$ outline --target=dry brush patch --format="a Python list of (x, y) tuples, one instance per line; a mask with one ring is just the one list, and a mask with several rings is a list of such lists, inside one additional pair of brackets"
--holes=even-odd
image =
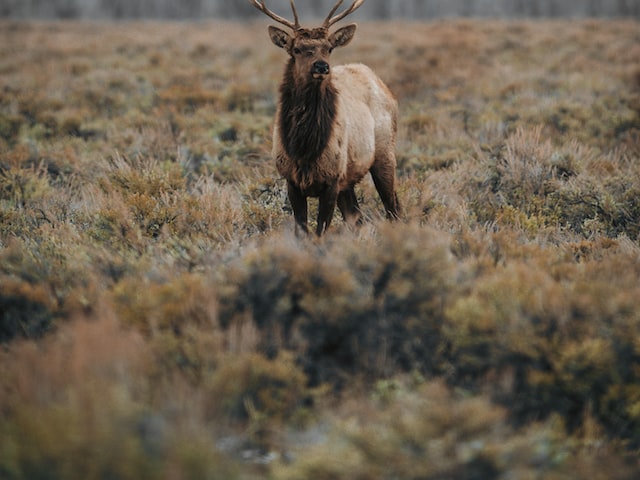
[(355, 231), (338, 220), (323, 242), (295, 238), (285, 188), (270, 159), (270, 127), (283, 60), (268, 44), (263, 24), (175, 23), (156, 24), (0, 23), (0, 366), (0, 476), (16, 480), (46, 473), (52, 478), (267, 478), (467, 478), (475, 471), (493, 478), (523, 476), (611, 478), (635, 478), (640, 467), (633, 459), (640, 445), (640, 345), (637, 300), (640, 274), (640, 96), (637, 21), (523, 22), (451, 21), (363, 24), (350, 49), (336, 53), (338, 62), (362, 61), (372, 66), (400, 98), (399, 194), (407, 215), (402, 222), (386, 225), (370, 181), (356, 191), (367, 222)]

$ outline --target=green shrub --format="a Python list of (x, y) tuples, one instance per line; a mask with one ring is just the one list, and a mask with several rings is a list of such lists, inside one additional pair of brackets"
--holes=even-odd
[(489, 151), (478, 165), (480, 169), (466, 183), (463, 189), (470, 201), (470, 207), (480, 222), (492, 222), (505, 227), (522, 229), (531, 235), (547, 227), (559, 226), (567, 228), (586, 237), (596, 234), (602, 234), (614, 237), (624, 234), (633, 239), (638, 238), (640, 220), (637, 196), (639, 190), (637, 164), (629, 163), (622, 152), (606, 155), (572, 143), (556, 150), (549, 141), (541, 141), (542, 130), (538, 128), (530, 132), (520, 128), (502, 144)]
[(201, 87), (197, 87), (186, 85), (172, 85), (158, 93), (158, 99), (161, 103), (174, 106), (178, 109), (190, 112), (198, 108), (208, 106), (216, 106), (221, 104), (223, 97), (219, 92), (205, 89)]
[(46, 169), (41, 165), (30, 168), (25, 168), (11, 167), (7, 169), (0, 169), (0, 202), (0, 206), (4, 207), (6, 205), (11, 208), (19, 208), (38, 205), (41, 200), (51, 195), (51, 188), (46, 173)]
[(308, 397), (305, 376), (296, 364), (291, 355), (284, 352), (276, 358), (268, 359), (256, 353), (223, 356), (207, 384), (208, 396), (211, 403), (209, 407), (213, 413), (220, 408), (223, 413), (236, 420), (255, 419), (260, 416), (273, 420), (287, 420), (294, 417), (298, 409), (303, 407)]
[[(88, 259), (83, 248), (78, 246), (75, 234), (64, 228), (54, 229), (46, 225), (37, 229), (32, 229), (30, 233), (38, 232), (32, 239), (10, 240), (6, 246), (0, 250), (0, 279), (14, 285), (16, 289), (8, 288), (7, 296), (14, 299), (7, 301), (21, 303), (20, 297), (24, 298), (34, 313), (40, 312), (48, 325), (54, 319), (67, 318), (97, 300), (93, 270), (87, 264)], [(33, 292), (37, 292), (37, 303), (45, 305), (50, 314), (46, 314), (28, 300)], [(32, 320), (37, 321), (37, 315)]]
[(15, 344), (0, 353), (3, 366), (0, 376), (0, 387), (3, 392), (0, 402), (0, 476), (9, 480), (40, 478), (53, 479), (126, 479), (159, 478), (169, 475), (190, 479), (237, 479), (235, 465), (216, 451), (210, 424), (206, 424), (192, 395), (186, 400), (181, 400), (192, 393), (178, 381), (169, 383), (165, 390), (151, 381), (153, 355), (148, 345), (136, 332), (123, 330), (109, 312), (103, 310), (100, 317), (90, 321), (82, 320), (66, 325), (39, 343), (25, 342)]
[[(313, 373), (308, 371), (316, 382), (337, 373), (330, 365), (337, 361), (338, 366), (351, 368), (347, 365), (356, 360), (356, 353), (345, 343), (343, 347), (345, 351), (332, 356), (322, 356), (322, 345), (345, 341), (343, 334), (354, 328), (356, 315), (361, 318), (357, 308), (366, 309), (366, 292), (360, 292), (358, 284), (346, 267), (342, 258), (333, 259), (329, 262), (321, 260), (330, 256), (319, 250), (305, 251), (304, 246), (298, 245), (290, 238), (258, 248), (240, 260), (228, 270), (221, 294), (221, 320), (224, 326), (231, 328), (248, 316), (262, 332), (260, 347), (267, 355), (274, 355), (280, 348), (300, 350), (301, 362), (317, 371)], [(314, 338), (309, 335), (315, 324), (323, 322), (325, 327), (319, 326)], [(313, 357), (306, 358), (307, 349), (314, 350)], [(308, 347), (304, 345), (307, 340), (311, 342)]]
[(24, 122), (22, 116), (12, 115), (7, 115), (0, 112), (0, 138), (10, 144), (16, 141), (21, 128)]
[(586, 237), (601, 234), (616, 238), (621, 235), (625, 235), (632, 239), (637, 239), (640, 235), (640, 206), (637, 195), (640, 191), (640, 183), (637, 179), (637, 172), (635, 168), (628, 171), (620, 169), (615, 175), (602, 179), (592, 176), (583, 175), (566, 184), (553, 195), (553, 199), (564, 207), (559, 212), (561, 221)]
[(213, 367), (222, 351), (222, 341), (217, 324), (217, 312), (216, 295), (206, 278), (196, 274), (185, 274), (164, 282), (155, 282), (134, 277), (125, 277), (114, 286), (112, 296), (114, 307), (123, 325), (133, 328), (146, 335), (156, 357), (157, 375), (162, 376), (170, 376), (177, 370), (186, 378), (195, 383), (200, 382)]
[[(590, 412), (611, 436), (626, 438), (636, 444), (638, 440), (637, 391), (628, 386), (638, 384), (640, 359), (636, 344), (638, 335), (630, 332), (638, 322), (629, 298), (620, 291), (637, 273), (637, 262), (619, 253), (611, 252), (598, 262), (589, 263), (585, 270), (565, 273), (557, 279), (545, 266), (514, 262), (479, 280), (471, 294), (458, 297), (447, 311), (444, 334), (450, 366), (449, 382), (478, 390), (489, 380), (494, 397), (507, 406), (513, 419), (520, 424), (555, 413), (561, 415), (568, 428), (574, 430), (582, 424), (586, 412)], [(617, 272), (615, 278), (603, 271)], [(627, 267), (621, 265), (622, 258), (626, 258)]]
[(268, 353), (284, 348), (294, 350), (313, 383), (328, 381), (339, 385), (347, 372), (376, 376), (399, 370), (436, 370), (444, 303), (451, 285), (452, 268), (447, 243), (433, 233), (398, 225), (394, 228), (386, 228), (379, 242), (373, 240), (345, 248), (342, 242), (315, 247), (286, 240), (263, 246), (237, 262), (226, 275), (228, 284), (221, 286), (221, 322), (229, 328), (249, 315), (263, 334), (261, 348)]
[(15, 412), (10, 420), (0, 427), (3, 431), (2, 464), (0, 468), (4, 478), (13, 479), (43, 478), (50, 479), (100, 479), (104, 478), (133, 479), (157, 477), (162, 471), (162, 460), (146, 454), (142, 439), (136, 430), (140, 420), (134, 413), (111, 411), (113, 399), (103, 398), (104, 409), (97, 418), (91, 412), (74, 405), (28, 408), (22, 408)]
[(9, 341), (16, 337), (36, 338), (45, 334), (51, 327), (54, 319), (50, 297), (44, 287), (32, 285), (5, 277), (0, 277), (0, 344)]
[(318, 444), (292, 453), (295, 460), (290, 464), (276, 468), (274, 477), (279, 480), (392, 478), (397, 479), (478, 479), (501, 478), (513, 475), (523, 478), (534, 478), (542, 472), (546, 479), (568, 479), (583, 475), (593, 478), (631, 479), (634, 473), (633, 460), (608, 449), (594, 451), (564, 440), (561, 422), (550, 422), (525, 428), (515, 432), (509, 427), (504, 410), (493, 405), (483, 397), (468, 398), (454, 393), (439, 383), (428, 383), (414, 388), (402, 388), (394, 399), (383, 409), (363, 398), (354, 403), (346, 417), (339, 420), (326, 439)]

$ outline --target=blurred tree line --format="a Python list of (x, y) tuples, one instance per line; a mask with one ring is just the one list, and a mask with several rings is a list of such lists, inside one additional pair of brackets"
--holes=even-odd
[[(416, 19), (449, 16), (529, 17), (570, 17), (603, 16), (618, 17), (622, 16), (640, 18), (640, 0), (369, 0), (358, 14), (360, 18), (376, 19), (405, 18)], [(255, 18), (260, 14), (245, 0), (0, 0), (0, 17), (11, 18), (55, 18), (68, 19), (81, 18), (102, 19), (149, 18), (172, 19), (196, 19), (205, 18), (234, 19)], [(324, 16), (336, 0), (298, 0), (299, 12), (308, 18)], [(267, 5), (277, 11), (285, 14), (289, 13), (288, 0), (268, 0)]]

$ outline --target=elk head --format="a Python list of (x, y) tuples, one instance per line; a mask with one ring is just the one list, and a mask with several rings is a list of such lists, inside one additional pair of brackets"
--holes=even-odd
[(344, 0), (338, 0), (321, 26), (314, 28), (305, 28), (300, 25), (294, 1), (290, 0), (295, 22), (289, 21), (275, 14), (266, 7), (264, 0), (250, 0), (255, 7), (279, 23), (286, 26), (292, 30), (292, 34), (275, 26), (269, 26), (269, 34), (272, 41), (275, 45), (286, 50), (294, 63), (294, 76), (296, 83), (301, 84), (311, 81), (322, 81), (330, 75), (331, 69), (329, 62), (330, 55), (334, 49), (348, 44), (352, 39), (356, 30), (356, 24), (351, 24), (341, 28), (330, 35), (329, 28), (360, 7), (366, 0), (357, 0), (347, 9), (340, 14), (334, 15)]

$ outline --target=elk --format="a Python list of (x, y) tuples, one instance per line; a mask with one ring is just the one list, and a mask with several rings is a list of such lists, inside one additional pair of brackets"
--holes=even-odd
[(355, 0), (350, 7), (336, 15), (344, 0), (338, 0), (320, 27), (306, 29), (300, 25), (294, 1), (290, 0), (294, 18), (292, 22), (276, 14), (267, 8), (264, 0), (249, 0), (256, 8), (277, 22), (289, 28), (291, 33), (274, 26), (268, 28), (271, 41), (288, 53), (289, 58), (279, 90), (279, 98), (273, 130), (273, 156), (278, 171), (287, 181), (288, 197), (293, 211), (296, 227), (308, 234), (308, 197), (318, 197), (317, 235), (321, 236), (329, 227), (337, 204), (345, 221), (353, 224), (362, 221), (354, 186), (370, 173), (389, 219), (398, 219), (400, 210), (396, 190), (396, 166), (395, 147), (397, 132), (397, 102), (390, 90), (370, 68), (360, 63), (331, 67), (328, 61), (334, 48), (346, 46), (354, 37), (356, 25), (350, 24), (329, 33), (332, 26), (361, 7), (365, 0)]

